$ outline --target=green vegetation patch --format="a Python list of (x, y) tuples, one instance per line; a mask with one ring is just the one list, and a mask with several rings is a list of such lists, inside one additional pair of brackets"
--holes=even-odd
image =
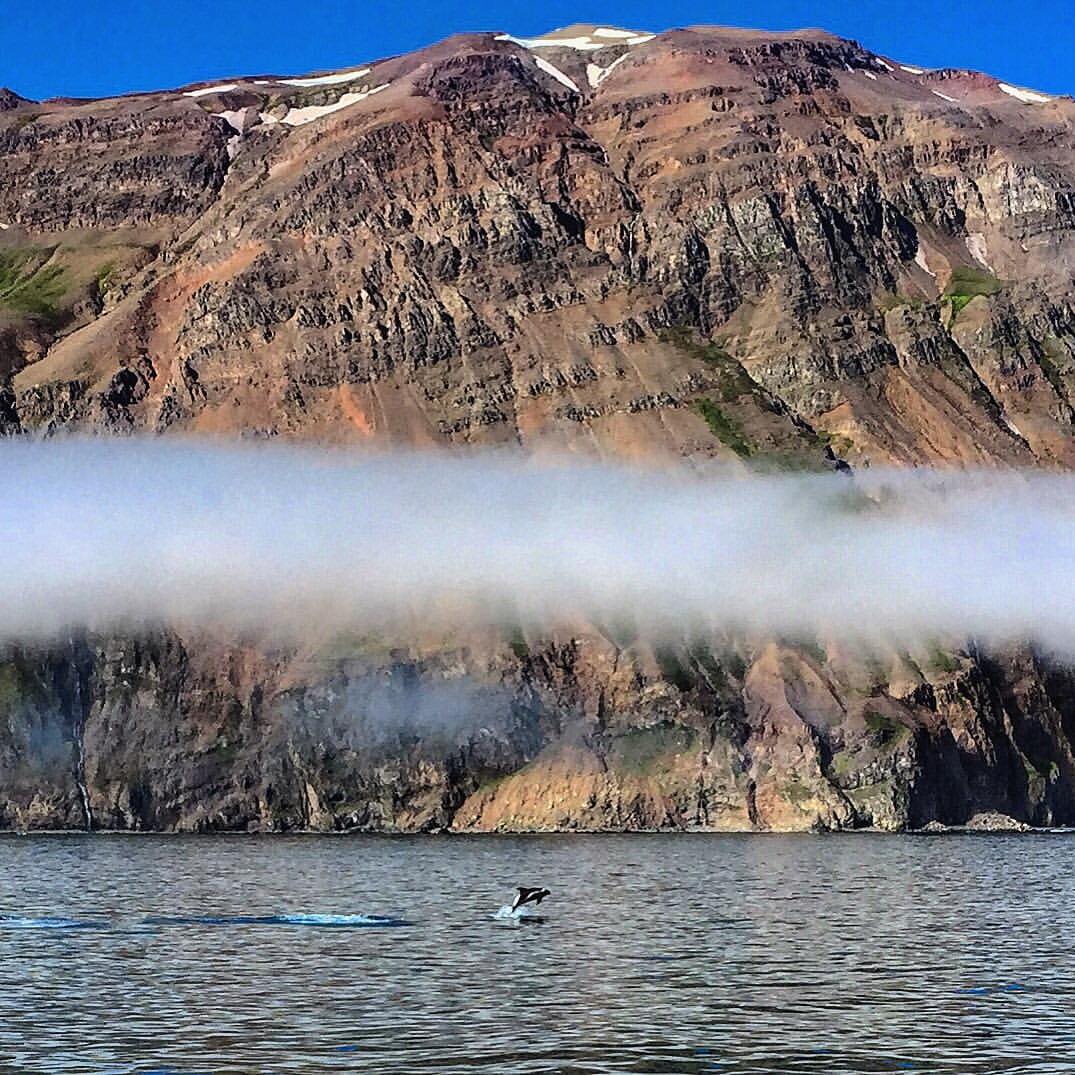
[(800, 651), (809, 657), (818, 665), (824, 665), (827, 660), (827, 653), (823, 645), (815, 638), (804, 638), (798, 639), (798, 647)]
[(22, 313), (48, 320), (55, 319), (59, 314), (59, 304), (66, 290), (64, 266), (45, 263), (52, 253), (31, 248), (0, 249), (0, 306)]
[(702, 672), (708, 684), (716, 691), (723, 691), (729, 688), (727, 673), (706, 642), (696, 641), (687, 648), (687, 655)]
[(863, 805), (872, 800), (882, 799), (887, 801), (891, 800), (893, 793), (892, 781), (886, 778), (873, 783), (855, 788), (845, 789), (845, 793), (856, 807)]
[(790, 803), (800, 808), (815, 797), (814, 793), (798, 776), (794, 775), (780, 788), (781, 795)]
[(661, 759), (673, 757), (696, 748), (696, 736), (690, 729), (670, 724), (662, 724), (654, 727), (631, 730), (613, 740), (610, 744), (610, 758), (617, 770), (646, 775), (656, 770)]
[(41, 684), (33, 673), (12, 662), (0, 663), (0, 717), (8, 717), (20, 707), (28, 705), (38, 707), (45, 705), (48, 698)]
[(711, 341), (699, 342), (687, 328), (681, 326), (665, 330), (658, 338), (702, 362), (721, 375), (716, 391), (721, 402), (731, 402), (745, 395), (753, 395), (759, 392), (759, 386), (740, 363), (721, 346)]
[(959, 670), (959, 663), (955, 658), (938, 647), (933, 647), (930, 652), (927, 663), (927, 670), (934, 674), (952, 674)]
[(998, 294), (1003, 288), (1003, 283), (990, 273), (974, 268), (960, 267), (953, 270), (951, 279), (944, 293), (945, 297), (951, 302), (953, 318), (959, 314), (975, 297), (982, 296), (988, 297)]
[(748, 458), (754, 453), (738, 423), (724, 412), (716, 402), (708, 398), (697, 400), (696, 408), (706, 422), (714, 436), (743, 459)]
[(1060, 398), (1067, 400), (1067, 390), (1064, 380), (1064, 373), (1057, 362), (1064, 362), (1066, 356), (1063, 348), (1055, 337), (1047, 337), (1042, 341), (1040, 352), (1037, 357), (1038, 365), (1046, 379)]
[(844, 780), (859, 768), (855, 756), (846, 750), (842, 750), (835, 753), (832, 758), (831, 765), (831, 770), (839, 780)]
[(0, 665), (0, 711), (10, 710), (20, 700), (22, 693), (20, 678), (15, 668), (11, 664)]
[(906, 726), (891, 716), (874, 710), (868, 710), (862, 715), (867, 728), (881, 745), (906, 737), (908, 730)]
[(116, 266), (114, 261), (109, 261), (102, 265), (97, 271), (95, 275), (95, 280), (99, 294), (104, 294), (112, 284)]
[(490, 795), (496, 792), (513, 773), (498, 773), (486, 777), (479, 782), (475, 790), (476, 794), (485, 795)]
[(819, 430), (814, 433), (822, 448), (830, 448), (835, 455), (842, 458), (854, 449), (854, 443), (847, 437), (841, 434), (837, 434), (824, 430)]
[(877, 301), (877, 309), (883, 314), (902, 307), (909, 307), (913, 309), (922, 309), (925, 305), (925, 301), (920, 298), (910, 297), (898, 292), (884, 292)]
[(524, 661), (530, 657), (530, 650), (523, 633), (521, 627), (515, 627), (508, 632), (508, 645), (516, 659)]

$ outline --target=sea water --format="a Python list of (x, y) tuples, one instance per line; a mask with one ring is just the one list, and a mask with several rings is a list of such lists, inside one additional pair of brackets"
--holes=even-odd
[[(1075, 1071), (1075, 988), (1071, 975), (1075, 912), (1075, 839), (1071, 836), (639, 836), (495, 837), (182, 837), (56, 836), (0, 838), (0, 1072), (39, 1073), (415, 1073), (865, 1073), (869, 1072), (1054, 1073)], [(504, 916), (518, 884), (552, 889), (539, 910)]]

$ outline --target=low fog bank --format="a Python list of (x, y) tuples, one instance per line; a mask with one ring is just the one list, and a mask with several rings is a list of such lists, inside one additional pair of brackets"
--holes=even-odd
[(745, 476), (721, 470), (675, 474), (569, 461), (543, 462), (502, 455), (354, 454), (275, 447), (239, 448), (181, 442), (67, 440), (0, 444), (0, 637), (50, 637), (75, 626), (105, 631), (169, 623), (294, 636), (315, 632), (518, 624), (534, 630), (575, 623), (629, 621), (652, 636), (702, 630), (836, 637), (865, 642), (906, 642), (952, 634), (994, 643), (1023, 638), (1075, 654), (1075, 477), (1005, 472), (872, 471), (856, 475)]

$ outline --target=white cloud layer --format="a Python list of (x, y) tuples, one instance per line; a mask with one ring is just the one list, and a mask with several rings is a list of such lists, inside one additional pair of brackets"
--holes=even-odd
[(570, 461), (536, 461), (505, 455), (354, 454), (272, 447), (240, 448), (178, 442), (66, 440), (0, 444), (0, 637), (48, 636), (75, 626), (118, 630), (158, 623), (283, 632), (519, 623), (536, 628), (627, 619), (651, 634), (706, 629), (910, 642), (952, 634), (992, 642), (1028, 638), (1075, 654), (1075, 478), (1064, 475), (911, 471), (838, 475), (744, 477), (721, 469), (698, 473), (648, 471)]

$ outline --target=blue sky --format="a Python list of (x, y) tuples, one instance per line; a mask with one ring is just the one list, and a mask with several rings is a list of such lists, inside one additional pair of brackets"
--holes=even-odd
[(0, 0), (0, 83), (36, 99), (54, 95), (97, 96), (133, 90), (172, 87), (193, 81), (241, 74), (289, 73), (351, 65), (419, 47), (457, 31), (495, 29), (530, 35), (574, 22), (592, 22), (652, 30), (703, 23), (784, 29), (815, 25), (858, 40), (871, 49), (921, 66), (959, 66), (985, 70), (1006, 80), (1057, 93), (1075, 93), (1075, 55), (1071, 0), (975, 0), (974, 4), (925, 0), (673, 0), (564, 0), (522, 5), (485, 0), (454, 3), (420, 0), (408, 5), (343, 3), (334, 0), (64, 0), (30, 4), (20, 0)]

